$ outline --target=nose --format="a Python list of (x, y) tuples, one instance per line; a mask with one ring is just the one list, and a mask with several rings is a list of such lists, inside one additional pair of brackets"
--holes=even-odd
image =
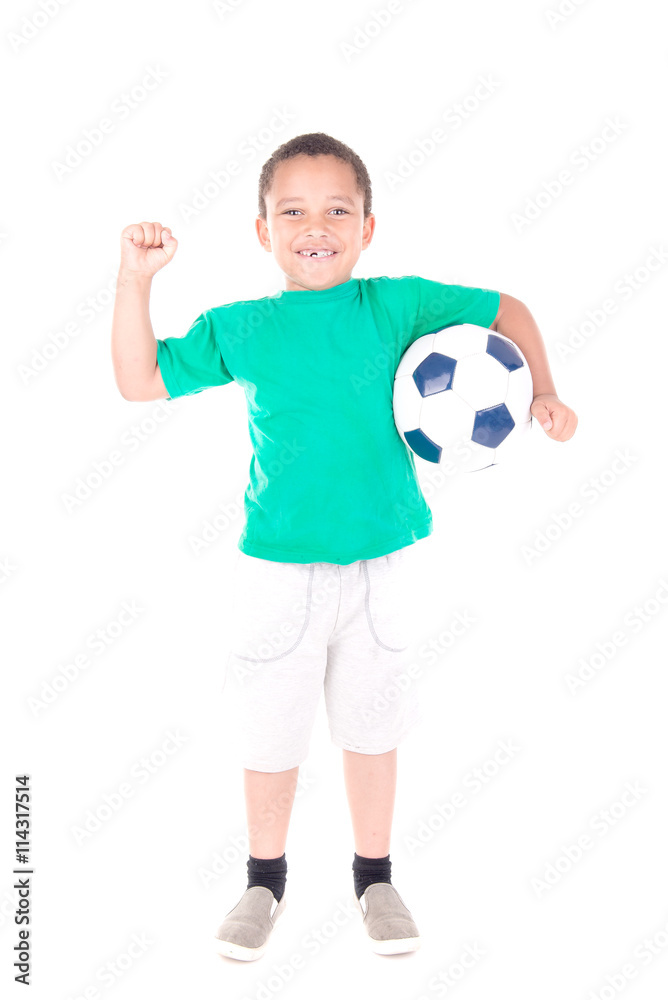
[(328, 237), (330, 232), (328, 222), (325, 215), (323, 218), (312, 218), (308, 223), (308, 230), (305, 237), (309, 238)]

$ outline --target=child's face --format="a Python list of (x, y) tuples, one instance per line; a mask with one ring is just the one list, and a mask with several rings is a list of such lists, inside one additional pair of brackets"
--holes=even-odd
[[(352, 270), (362, 252), (370, 244), (375, 224), (373, 213), (364, 219), (363, 196), (357, 188), (355, 174), (351, 165), (331, 155), (300, 155), (278, 164), (271, 188), (266, 194), (267, 220), (257, 217), (256, 230), (261, 243), (266, 250), (273, 253), (286, 278), (286, 290), (319, 290), (333, 287), (351, 279)], [(299, 251), (308, 248), (334, 250), (333, 256), (322, 258), (301, 255)]]

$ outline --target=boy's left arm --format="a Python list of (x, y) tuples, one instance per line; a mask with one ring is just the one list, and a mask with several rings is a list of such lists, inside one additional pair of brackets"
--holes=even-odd
[(537, 325), (527, 306), (519, 300), (505, 293), (500, 293), (500, 303), (498, 313), (490, 328), (514, 342), (525, 356), (531, 372), (534, 392), (531, 413), (539, 422), (549, 437), (559, 441), (565, 441), (572, 437), (577, 427), (578, 419), (574, 411), (558, 398), (549, 367), (545, 345)]

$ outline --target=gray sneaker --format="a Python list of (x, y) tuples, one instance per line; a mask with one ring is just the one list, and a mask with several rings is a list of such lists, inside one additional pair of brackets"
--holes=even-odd
[(215, 949), (221, 956), (247, 961), (258, 959), (264, 954), (267, 941), (276, 921), (285, 908), (285, 892), (278, 903), (272, 891), (264, 886), (254, 886), (246, 889), (239, 902), (226, 916), (215, 936)]
[(394, 886), (389, 883), (371, 883), (357, 901), (363, 916), (363, 922), (370, 939), (372, 950), (381, 955), (399, 954), (416, 950), (420, 945), (419, 932), (410, 912), (406, 907)]

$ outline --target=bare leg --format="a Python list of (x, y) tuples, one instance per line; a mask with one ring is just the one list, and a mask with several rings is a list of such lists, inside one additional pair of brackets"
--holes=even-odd
[(374, 755), (342, 750), (344, 777), (352, 822), (356, 853), (363, 857), (378, 858), (387, 856), (390, 852), (390, 841), (396, 786), (396, 748), (383, 754)]
[(244, 783), (250, 854), (257, 859), (271, 859), (279, 857), (284, 853), (289, 823), (296, 789), (299, 770), (298, 766), (289, 770), (278, 772), (266, 772), (244, 769)]

